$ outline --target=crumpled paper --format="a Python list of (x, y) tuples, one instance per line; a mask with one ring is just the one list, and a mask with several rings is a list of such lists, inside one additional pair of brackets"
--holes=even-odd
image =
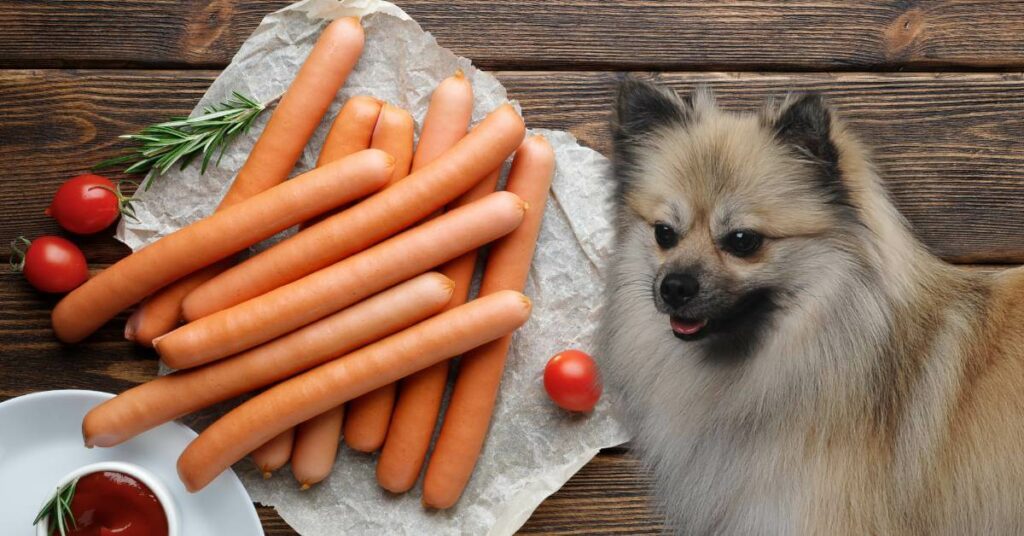
[[(301, 491), (286, 469), (268, 481), (246, 460), (234, 467), (254, 500), (275, 507), (286, 522), (304, 535), (368, 534), (512, 534), (527, 520), (535, 508), (602, 449), (625, 442), (629, 436), (613, 417), (605, 399), (590, 416), (573, 415), (552, 405), (542, 386), (543, 367), (549, 357), (566, 348), (590, 349), (601, 301), (600, 269), (610, 250), (611, 228), (606, 209), (610, 191), (607, 160), (597, 152), (579, 145), (571, 134), (559, 131), (533, 130), (547, 137), (556, 150), (556, 173), (526, 291), (535, 304), (531, 319), (515, 335), (487, 443), (461, 502), (447, 512), (428, 511), (420, 505), (420, 487), (400, 496), (380, 490), (375, 481), (375, 457), (341, 448), (332, 476), (311, 490)], [(461, 68), (471, 80), (475, 95), (474, 124), (508, 98), (499, 81), (443, 48), (399, 7), (381, 0), (303, 0), (266, 17), (200, 101), (197, 109), (224, 100), (235, 90), (265, 102), (274, 102), (287, 88), (327, 20), (345, 16), (361, 16), (367, 41), (362, 57), (297, 165), (296, 173), (312, 168), (333, 116), (350, 95), (369, 94), (410, 110), (420, 127), (434, 86)], [(162, 175), (135, 203), (138, 221), (122, 220), (116, 237), (135, 250), (211, 212), (243, 163), (270, 114), (266, 112), (247, 135), (236, 140), (217, 166), (200, 175), (196, 166)], [(201, 428), (210, 415), (188, 421)]]

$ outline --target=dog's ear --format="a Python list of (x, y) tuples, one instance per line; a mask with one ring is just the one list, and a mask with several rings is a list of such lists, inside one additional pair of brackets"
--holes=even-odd
[(814, 93), (806, 93), (787, 100), (772, 126), (775, 136), (783, 143), (793, 148), (821, 169), (820, 178), (822, 184), (833, 200), (840, 201), (846, 197), (841, 180), (839, 168), (839, 153), (832, 137), (832, 112), (820, 94)]
[(684, 99), (671, 89), (654, 83), (628, 78), (620, 84), (611, 125), (613, 144), (614, 175), (617, 180), (618, 191), (620, 195), (628, 189), (632, 170), (643, 150), (644, 143), (649, 134), (657, 129), (672, 126), (685, 127), (692, 117), (693, 109), (690, 99)]
[(631, 143), (660, 127), (674, 124), (684, 126), (689, 119), (692, 109), (689, 99), (683, 99), (672, 89), (650, 82), (628, 78), (620, 83), (612, 125), (616, 144)]

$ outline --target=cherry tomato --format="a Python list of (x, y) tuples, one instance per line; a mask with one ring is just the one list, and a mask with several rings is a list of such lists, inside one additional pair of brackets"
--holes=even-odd
[(567, 350), (552, 357), (546, 365), (544, 373), (544, 386), (549, 396), (556, 405), (570, 411), (587, 412), (591, 411), (602, 394), (602, 386), (596, 364), (592, 357), (585, 353), (577, 350)]
[(46, 209), (45, 213), (55, 218), (60, 226), (73, 233), (85, 235), (98, 232), (110, 226), (122, 212), (129, 209), (129, 199), (124, 196), (113, 182), (103, 176), (92, 174), (83, 174), (75, 177), (65, 182), (57, 191), (50, 206)]
[[(11, 246), (16, 258), (11, 262), (15, 269), (22, 271), (30, 284), (40, 291), (51, 293), (63, 293), (71, 291), (86, 281), (89, 275), (85, 258), (80, 249), (68, 240), (54, 236), (44, 236), (30, 242), (22, 237)], [(24, 252), (18, 244), (29, 246)]]

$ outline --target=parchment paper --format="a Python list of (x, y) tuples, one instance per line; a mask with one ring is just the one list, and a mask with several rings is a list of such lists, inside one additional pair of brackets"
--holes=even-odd
[[(254, 500), (275, 507), (284, 519), (303, 535), (370, 534), (510, 534), (516, 531), (545, 497), (554, 492), (601, 449), (623, 443), (629, 437), (612, 416), (605, 400), (588, 416), (573, 415), (554, 406), (547, 398), (540, 380), (547, 358), (566, 348), (590, 349), (601, 299), (600, 269), (612, 238), (605, 205), (609, 198), (606, 159), (562, 131), (534, 130), (548, 138), (556, 150), (557, 170), (526, 292), (535, 301), (532, 319), (516, 333), (488, 440), (468, 488), (457, 506), (444, 512), (426, 511), (420, 504), (420, 487), (400, 497), (382, 491), (374, 480), (374, 457), (342, 448), (332, 476), (313, 489), (301, 492), (287, 469), (265, 481), (247, 459), (234, 467)], [(363, 55), (296, 168), (297, 173), (311, 168), (334, 115), (348, 97), (367, 93), (410, 110), (420, 127), (432, 90), (439, 82), (461, 68), (472, 81), (475, 94), (474, 124), (507, 99), (505, 89), (491, 76), (443, 48), (395, 5), (379, 0), (304, 0), (266, 17), (196, 107), (225, 100), (234, 89), (264, 102), (273, 102), (285, 91), (327, 20), (343, 16), (361, 16), (367, 39)], [(247, 155), (270, 114), (266, 112), (249, 134), (236, 140), (219, 165), (200, 175), (196, 166), (162, 176), (135, 202), (139, 222), (123, 220), (116, 237), (135, 249), (212, 212)], [(201, 427), (206, 418), (188, 422)]]

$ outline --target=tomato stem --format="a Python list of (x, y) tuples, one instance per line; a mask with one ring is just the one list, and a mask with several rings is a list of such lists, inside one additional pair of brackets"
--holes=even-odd
[[(12, 252), (9, 261), (12, 271), (17, 272), (22, 272), (24, 268), (27, 249), (32, 243), (22, 235), (11, 241), (11, 248)], [(22, 249), (22, 245), (24, 245), (24, 250)]]
[(135, 221), (139, 221), (135, 213), (132, 204), (135, 199), (134, 194), (128, 196), (123, 193), (121, 187), (124, 182), (133, 185), (138, 190), (138, 184), (133, 181), (127, 180), (118, 180), (114, 189), (103, 185), (96, 185), (89, 188), (89, 190), (96, 188), (102, 189), (110, 192), (114, 194), (118, 202), (119, 211), (122, 215)]

